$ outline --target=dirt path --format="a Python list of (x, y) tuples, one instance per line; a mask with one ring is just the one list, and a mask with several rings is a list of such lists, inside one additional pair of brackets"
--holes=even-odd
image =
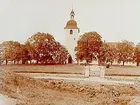
[(134, 85), (134, 81), (122, 80), (121, 81), (119, 80), (106, 79), (98, 77), (92, 77), (94, 76), (86, 78), (82, 75), (77, 75), (77, 78), (75, 74), (72, 75), (68, 74), (70, 75), (65, 75), (59, 74), (55, 75), (49, 74), (51, 75), (47, 74), (43, 74), (45, 75), (39, 74), (34, 73), (36, 74), (33, 73), (20, 73), (21, 75), (28, 76), (33, 78), (42, 79), (56, 79), (61, 80), (76, 81), (82, 81), (96, 83), (101, 84), (99, 83), (106, 84), (124, 84), (128, 85), (126, 84)]

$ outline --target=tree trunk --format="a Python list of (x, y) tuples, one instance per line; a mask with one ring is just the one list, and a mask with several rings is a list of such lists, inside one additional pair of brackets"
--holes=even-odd
[(8, 64), (8, 60), (6, 58), (6, 66)]
[(22, 59), (22, 64), (24, 64), (28, 61)]
[(21, 64), (23, 64), (23, 59), (21, 57)]
[(37, 65), (39, 61), (37, 59), (36, 63)]
[(15, 66), (15, 62), (16, 62), (14, 59), (14, 64)]
[(123, 61), (123, 67), (125, 62), (126, 61)]
[(112, 60), (111, 62), (111, 66), (113, 64)]
[(137, 66), (139, 66), (139, 62), (137, 62)]

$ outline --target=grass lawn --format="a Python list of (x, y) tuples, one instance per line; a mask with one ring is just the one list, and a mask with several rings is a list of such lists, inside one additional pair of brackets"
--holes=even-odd
[[(49, 73), (47, 72), (52, 73), (63, 73), (68, 74), (66, 73), (79, 74), (84, 73), (84, 66), (82, 65), (66, 64), (68, 65), (6, 65), (8, 66), (4, 65), (0, 66), (0, 68), (4, 70), (8, 70), (18, 72), (36, 73)], [(140, 76), (140, 67), (132, 66), (111, 66), (110, 68), (106, 69), (106, 75), (118, 75), (122, 76), (120, 75), (127, 76)]]

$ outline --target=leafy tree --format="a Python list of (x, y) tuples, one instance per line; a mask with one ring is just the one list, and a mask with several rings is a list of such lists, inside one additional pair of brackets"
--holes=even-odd
[[(65, 62), (66, 58), (67, 58), (67, 50), (59, 43), (55, 40), (53, 36), (47, 33), (48, 34), (38, 32), (38, 33), (32, 36), (27, 40), (25, 45), (27, 46), (29, 53), (29, 55), (32, 60), (36, 60), (37, 65), (38, 63), (43, 64), (49, 64), (60, 63)], [(64, 57), (65, 59), (63, 59)]]
[(25, 45), (27, 46), (29, 53), (30, 57), (32, 60), (36, 60), (38, 65), (38, 62), (42, 60), (46, 57), (48, 56), (45, 54), (49, 52), (46, 52), (50, 50), (46, 48), (48, 47), (44, 44), (46, 44), (46, 42), (50, 41), (48, 42), (52, 42), (52, 40), (54, 40), (53, 36), (52, 35), (38, 32), (38, 33), (34, 35), (29, 38), (27, 39), (29, 40), (27, 40)]
[(20, 59), (21, 49), (20, 43), (16, 41), (6, 41), (2, 43), (2, 45), (4, 49), (3, 60), (5, 60), (7, 65), (8, 61), (14, 61), (14, 65), (17, 60), (17, 63)]
[(30, 59), (29, 52), (27, 48), (27, 46), (23, 45), (21, 45), (21, 54), (20, 52), (22, 64), (27, 64)]
[(85, 60), (86, 60), (87, 63), (91, 62), (92, 60), (96, 58), (95, 56), (99, 54), (100, 54), (100, 49), (102, 45), (102, 43), (103, 43), (101, 39), (102, 37), (96, 32), (90, 32), (83, 34), (78, 41), (76, 49), (76, 52), (77, 60), (82, 60), (80, 61)]
[(0, 65), (2, 63), (3, 59), (3, 48), (1, 43), (0, 45)]
[(118, 43), (117, 47), (118, 57), (118, 62), (122, 62), (121, 61), (123, 62), (123, 66), (125, 62), (129, 62), (133, 60), (134, 48), (134, 44), (135, 43), (131, 42), (125, 40), (123, 41), (119, 43)]
[(63, 46), (59, 43), (58, 42), (56, 48), (59, 48), (54, 52), (53, 59), (56, 65), (57, 64), (66, 64), (66, 60), (69, 53), (68, 52), (64, 46)]
[(140, 43), (138, 43), (135, 48), (135, 50), (134, 54), (135, 60), (137, 64), (137, 66), (139, 66), (140, 60)]
[(116, 50), (116, 46), (115, 45), (104, 42), (101, 48), (100, 54), (100, 58), (104, 63), (108, 63), (109, 62), (112, 66), (112, 64), (116, 58), (117, 57), (116, 53), (117, 51)]

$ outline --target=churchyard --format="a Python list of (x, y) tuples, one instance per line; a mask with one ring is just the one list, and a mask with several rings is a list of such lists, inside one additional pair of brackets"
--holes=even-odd
[[(11, 103), (3, 105), (140, 105), (140, 43), (135, 43), (128, 40), (123, 40), (114, 42), (108, 42), (99, 32), (93, 31), (86, 32), (81, 35), (79, 26), (75, 19), (75, 13), (73, 8), (70, 13), (70, 18), (67, 22), (64, 28), (66, 38), (65, 39), (65, 44), (63, 44), (57, 40), (55, 38), (52, 34), (44, 32), (37, 32), (29, 36), (23, 44), (19, 41), (14, 41), (12, 40), (0, 42), (0, 93), (1, 91), (0, 98), (2, 101), (0, 105), (4, 103), (4, 100)], [(113, 33), (117, 33), (116, 31)], [(114, 36), (114, 34), (110, 36)]]
[[(47, 65), (49, 66), (43, 65), (6, 65), (2, 65), (0, 68), (1, 69), (5, 71), (5, 75), (3, 83), (2, 92), (4, 94), (5, 94), (14, 99), (15, 103), (15, 104), (24, 105), (107, 105), (139, 105), (139, 95), (140, 97), (139, 88), (139, 84), (136, 84), (137, 81), (140, 80), (140, 67), (135, 66), (131, 65), (123, 66), (112, 66), (109, 68), (105, 68), (105, 74), (104, 78), (102, 78), (98, 76), (93, 76), (85, 77), (85, 66), (83, 65), (69, 64), (65, 65)], [(98, 66), (96, 65), (90, 65), (93, 66)]]

